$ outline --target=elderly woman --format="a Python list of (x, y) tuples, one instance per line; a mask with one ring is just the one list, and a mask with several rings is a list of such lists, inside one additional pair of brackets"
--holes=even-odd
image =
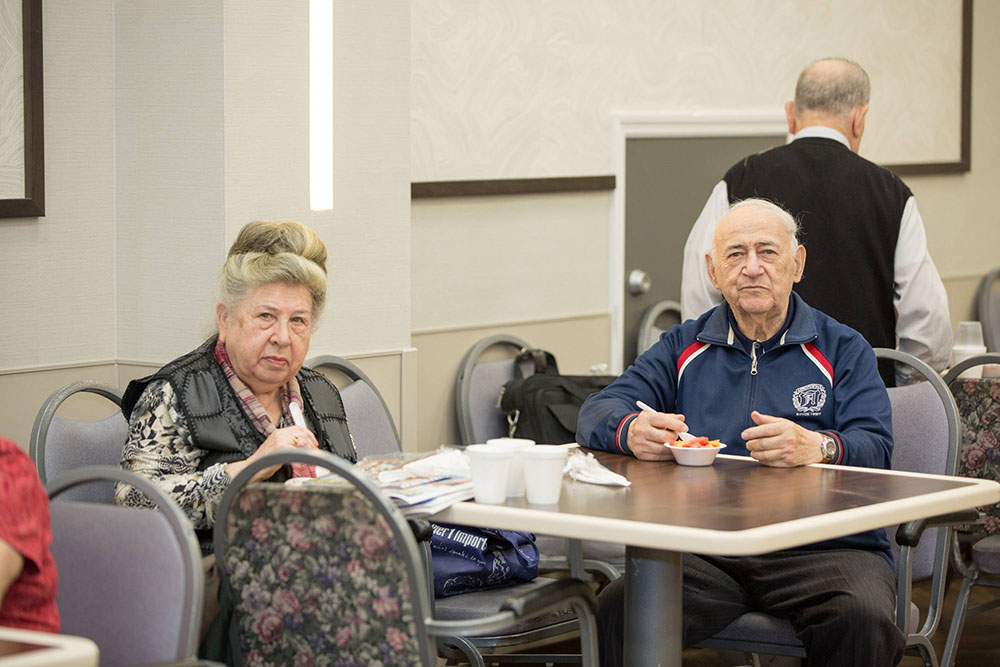
[[(193, 523), (205, 554), (212, 552), (211, 532), (220, 498), (230, 482), (249, 462), (282, 449), (318, 447), (355, 462), (356, 454), (338, 391), (319, 373), (303, 367), (313, 326), (323, 307), (326, 293), (326, 249), (314, 231), (297, 222), (251, 222), (242, 229), (229, 252), (222, 271), (221, 298), (216, 308), (218, 332), (194, 351), (170, 362), (154, 374), (128, 384), (121, 409), (129, 422), (129, 434), (122, 456), (122, 466), (151, 480), (173, 498)], [(117, 504), (144, 507), (149, 501), (132, 487), (119, 485), (116, 491)], [(286, 479), (290, 472), (278, 466), (260, 471), (254, 479)], [(296, 425), (292, 418), (293, 402), (303, 409), (306, 425)]]

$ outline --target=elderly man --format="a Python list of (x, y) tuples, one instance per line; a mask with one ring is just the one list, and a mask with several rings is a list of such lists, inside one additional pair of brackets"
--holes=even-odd
[[(577, 440), (586, 447), (617, 452), (652, 461), (670, 458), (664, 445), (685, 431), (725, 441), (729, 452), (749, 456), (767, 466), (796, 466), (819, 462), (889, 468), (892, 448), (890, 403), (871, 348), (858, 333), (807, 305), (791, 288), (802, 276), (807, 250), (796, 241), (796, 224), (788, 213), (767, 201), (751, 199), (735, 204), (716, 226), (711, 253), (705, 255), (708, 277), (726, 300), (721, 305), (670, 330), (614, 383), (585, 402), (580, 413)], [(879, 529), (778, 553), (749, 557), (684, 556), (684, 641), (687, 646), (712, 636), (745, 612), (758, 610), (789, 619), (806, 647), (810, 665), (877, 666), (897, 664), (905, 642), (894, 622), (895, 587), (892, 558), (885, 532)], [(602, 665), (622, 664), (624, 582), (620, 578), (601, 593), (599, 620)], [(657, 412), (636, 412), (637, 399), (653, 407)]]
[[(835, 57), (812, 62), (799, 76), (794, 98), (785, 108), (792, 143), (747, 157), (732, 167), (714, 188), (685, 245), (681, 292), (683, 318), (696, 317), (723, 299), (704, 274), (702, 257), (709, 251), (713, 227), (733, 202), (752, 197), (766, 198), (789, 210), (802, 226), (802, 241), (810, 248), (810, 266), (795, 290), (807, 303), (860, 332), (873, 347), (897, 348), (917, 356), (939, 371), (946, 367), (953, 341), (947, 295), (927, 248), (923, 222), (910, 189), (891, 172), (857, 155), (869, 106), (870, 84), (866, 72), (856, 63)], [(892, 387), (891, 363), (883, 369), (883, 377)]]

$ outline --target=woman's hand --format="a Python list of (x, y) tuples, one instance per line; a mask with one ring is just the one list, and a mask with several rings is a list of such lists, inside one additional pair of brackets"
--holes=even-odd
[[(319, 445), (313, 433), (301, 426), (291, 426), (273, 431), (254, 453), (248, 459), (227, 464), (226, 471), (232, 479), (252, 462), (272, 453), (294, 449), (318, 449)], [(265, 468), (259, 471), (251, 478), (250, 482), (256, 482), (268, 479), (275, 474), (281, 466), (276, 465)]]

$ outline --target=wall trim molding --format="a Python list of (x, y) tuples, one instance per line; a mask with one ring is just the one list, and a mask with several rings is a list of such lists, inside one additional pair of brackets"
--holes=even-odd
[[(111, 359), (97, 360), (19, 367), (8, 369), (0, 369), (0, 376), (85, 368), (98, 367), (113, 367), (116, 371), (122, 366), (141, 367), (145, 366), (157, 370), (170, 360), (157, 361), (141, 360), (123, 358), (121, 359)], [(402, 356), (407, 353), (412, 353), (416, 350), (411, 347), (397, 349), (351, 354), (344, 354), (338, 355), (350, 360), (369, 358), (378, 358)]]
[(615, 175), (589, 175), (583, 176), (525, 178), (437, 181), (411, 182), (411, 199), (482, 196), (515, 195), (551, 193), (613, 190), (616, 186)]
[(19, 367), (8, 369), (0, 369), (0, 376), (62, 370), (70, 369), (107, 366), (112, 367), (116, 366), (119, 362), (113, 359), (75, 362), (70, 362), (24, 367)]

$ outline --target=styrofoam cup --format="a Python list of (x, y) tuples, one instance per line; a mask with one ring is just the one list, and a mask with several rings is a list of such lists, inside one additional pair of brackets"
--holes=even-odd
[(469, 459), (474, 490), (474, 497), (476, 502), (489, 504), (499, 504), (505, 502), (507, 495), (507, 482), (511, 461), (513, 457), (513, 450), (484, 444), (474, 444), (465, 448)]
[(565, 447), (550, 445), (536, 445), (519, 451), (524, 465), (523, 469), (527, 502), (531, 504), (554, 504), (558, 502), (561, 492), (563, 472), (566, 462), (568, 451)]
[(486, 440), (488, 446), (507, 448), (513, 452), (508, 478), (506, 492), (508, 497), (522, 497), (525, 493), (523, 469), (523, 460), (519, 453), (523, 448), (534, 446), (534, 441), (529, 439), (513, 438), (494, 438)]
[(973, 347), (977, 348), (984, 345), (982, 326), (979, 321), (960, 321), (957, 326), (956, 330), (955, 343), (955, 347)]

